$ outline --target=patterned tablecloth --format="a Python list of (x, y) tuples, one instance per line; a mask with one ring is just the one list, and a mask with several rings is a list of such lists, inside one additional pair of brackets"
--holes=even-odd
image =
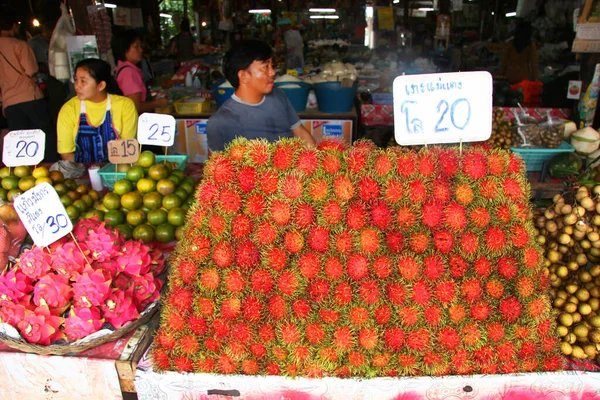
[[(405, 378), (345, 379), (334, 378), (314, 379), (297, 378), (293, 379), (277, 376), (243, 376), (179, 373), (172, 372), (158, 373), (153, 371), (149, 351), (138, 364), (135, 381), (138, 400), (202, 400), (235, 398), (254, 400), (262, 399), (273, 400), (363, 399), (376, 400), (414, 400), (419, 399), (442, 400), (494, 400), (498, 399), (525, 400), (539, 399), (554, 400), (571, 399), (600, 400), (600, 372), (572, 371), (524, 374), (429, 377)], [(569, 361), (569, 368), (598, 370), (598, 366), (587, 363), (576, 363)]]

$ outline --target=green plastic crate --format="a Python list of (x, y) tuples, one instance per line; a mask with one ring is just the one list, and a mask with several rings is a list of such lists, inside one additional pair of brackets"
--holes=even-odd
[[(112, 191), (114, 187), (115, 182), (121, 179), (126, 179), (126, 172), (116, 172), (116, 165), (112, 164), (108, 164), (99, 169), (99, 175), (102, 177), (103, 185)], [(170, 162), (177, 162), (177, 169), (184, 171), (188, 157), (187, 155), (167, 155), (166, 160)], [(165, 156), (160, 155), (156, 155), (156, 164), (165, 160)]]
[(520, 155), (525, 163), (527, 171), (541, 171), (543, 167), (544, 162), (548, 161), (557, 154), (573, 152), (575, 151), (574, 147), (570, 144), (563, 141), (558, 148), (525, 148), (511, 147), (512, 151)]

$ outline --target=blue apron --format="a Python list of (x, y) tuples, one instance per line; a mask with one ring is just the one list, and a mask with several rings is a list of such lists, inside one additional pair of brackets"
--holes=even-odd
[(91, 125), (88, 121), (86, 111), (85, 101), (81, 101), (80, 112), (79, 126), (76, 139), (76, 144), (75, 161), (81, 163), (85, 163), (104, 162), (108, 161), (108, 141), (118, 138), (118, 134), (113, 127), (111, 109), (110, 95), (108, 95), (107, 100), (106, 114), (102, 123), (98, 126)]

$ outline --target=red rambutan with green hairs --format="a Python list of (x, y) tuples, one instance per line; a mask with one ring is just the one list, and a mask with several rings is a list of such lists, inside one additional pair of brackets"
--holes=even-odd
[(293, 324), (289, 323), (284, 323), (286, 324), (282, 324), (278, 333), (279, 338), (284, 344), (291, 345), (296, 343), (302, 338), (301, 333), (297, 326)]
[(219, 192), (219, 188), (215, 182), (211, 181), (206, 181), (199, 186), (195, 196), (197, 201), (202, 205), (211, 205), (217, 198)]
[(316, 213), (315, 209), (311, 204), (303, 203), (296, 206), (296, 211), (294, 217), (294, 222), (298, 228), (303, 229), (307, 229), (314, 224), (315, 217)]
[(226, 321), (222, 319), (217, 319), (219, 320), (214, 320), (213, 323), (212, 329), (215, 337), (222, 341), (224, 341), (229, 335), (231, 329), (229, 324), (228, 321)]
[(510, 207), (507, 205), (501, 205), (496, 208), (495, 212), (498, 220), (505, 224), (509, 224), (512, 218), (512, 213)]
[(271, 248), (265, 252), (265, 258), (268, 266), (276, 271), (282, 271), (286, 267), (287, 263), (287, 255), (283, 249), (279, 248)]
[(433, 243), (436, 250), (443, 254), (447, 254), (453, 249), (454, 243), (454, 237), (450, 232), (446, 231), (435, 231), (433, 237)]
[(380, 293), (380, 289), (376, 281), (372, 280), (368, 280), (360, 283), (358, 290), (358, 295), (359, 293), (360, 298), (364, 303), (368, 305), (372, 305), (377, 303), (381, 300)]
[(457, 203), (449, 203), (444, 209), (444, 222), (448, 228), (454, 231), (461, 231), (465, 229), (467, 225), (467, 220), (465, 208), (461, 205)]
[(251, 216), (256, 217), (262, 216), (265, 212), (266, 208), (266, 204), (265, 197), (258, 193), (251, 193), (246, 198), (245, 205), (245, 209), (247, 213)]
[(359, 281), (363, 279), (368, 275), (369, 271), (369, 262), (366, 256), (362, 254), (358, 253), (354, 253), (348, 257), (346, 266), (348, 275), (352, 281)]
[(256, 173), (256, 169), (251, 166), (243, 166), (239, 171), (237, 177), (237, 182), (240, 188), (243, 192), (248, 193), (252, 191), (256, 186), (257, 178)]
[(339, 257), (332, 256), (328, 258), (325, 262), (324, 266), (324, 270), (325, 274), (330, 281), (334, 282), (341, 279), (344, 273), (344, 268), (342, 262)]
[(347, 254), (352, 251), (354, 239), (350, 233), (346, 231), (340, 231), (334, 239), (335, 243), (335, 248), (339, 254)]
[(389, 328), (385, 330), (383, 337), (384, 342), (387, 347), (392, 350), (395, 351), (401, 350), (405, 343), (405, 336), (406, 336), (404, 332), (401, 328), (397, 327), (392, 327), (394, 328)]
[(432, 187), (432, 197), (442, 203), (446, 203), (451, 199), (453, 195), (452, 190), (450, 184), (448, 180), (444, 178), (438, 178), (433, 182)]
[(328, 153), (330, 154), (324, 154), (321, 161), (321, 167), (326, 174), (333, 175), (339, 171), (341, 167), (341, 161), (340, 157), (336, 154)]
[(492, 309), (488, 301), (484, 300), (475, 303), (471, 305), (471, 316), (474, 320), (479, 321), (484, 321), (491, 315)]
[(341, 152), (345, 151), (347, 146), (346, 145), (343, 141), (335, 138), (326, 138), (328, 139), (323, 139), (318, 143), (317, 147), (319, 150), (330, 151), (337, 151)]
[(248, 216), (243, 214), (240, 214), (235, 216), (232, 222), (231, 234), (235, 238), (239, 239), (247, 237), (252, 233), (253, 229), (253, 222)]
[(386, 243), (389, 250), (393, 253), (400, 254), (404, 249), (404, 238), (401, 232), (397, 230), (393, 230), (386, 233), (385, 238)]
[(365, 149), (356, 148), (356, 146), (352, 146), (352, 148), (347, 151), (347, 158), (346, 163), (349, 173), (353, 175), (362, 174), (368, 168), (368, 164), (369, 152), (364, 150)]
[(264, 358), (267, 354), (267, 350), (265, 346), (261, 343), (254, 343), (249, 346), (250, 353), (251, 352), (255, 358), (261, 359)]
[(410, 177), (417, 172), (417, 157), (415, 153), (406, 151), (408, 152), (397, 152), (396, 170), (399, 175), (404, 178)]
[(351, 368), (355, 368), (356, 369), (364, 367), (367, 361), (366, 356), (363, 354), (357, 351), (351, 351), (348, 355), (348, 362)]
[(225, 230), (226, 226), (226, 220), (222, 216), (215, 214), (214, 214), (209, 217), (208, 224), (208, 226), (213, 236), (218, 238), (222, 236)]
[(312, 311), (311, 306), (308, 300), (304, 299), (297, 299), (299, 300), (295, 300), (292, 304), (292, 310), (294, 314), (295, 317), (302, 320), (307, 319), (310, 315)]
[(279, 365), (274, 362), (270, 362), (266, 364), (265, 368), (265, 372), (269, 375), (280, 375), (281, 367), (280, 369)]
[(380, 325), (385, 325), (389, 323), (392, 317), (392, 312), (391, 307), (386, 304), (379, 306), (375, 311), (374, 318), (375, 322)]
[(501, 323), (497, 322), (492, 322), (487, 324), (486, 333), (487, 331), (487, 336), (491, 341), (496, 343), (500, 341), (506, 336), (506, 332), (503, 325)]
[(271, 195), (276, 193), (278, 189), (279, 183), (279, 178), (276, 172), (269, 170), (264, 170), (266, 171), (261, 171), (261, 173), (259, 181), (261, 189), (265, 195)]
[(321, 210), (321, 214), (326, 223), (330, 225), (336, 225), (340, 223), (343, 219), (344, 213), (340, 204), (333, 200), (330, 200), (324, 204)]
[(497, 153), (492, 153), (487, 156), (489, 173), (495, 176), (502, 176), (505, 172), (507, 161), (505, 156), (501, 154)]
[(435, 305), (431, 305), (423, 309), (424, 319), (428, 325), (433, 326), (438, 326), (442, 323), (443, 313), (441, 308)]
[(400, 228), (407, 229), (413, 226), (417, 219), (417, 214), (414, 210), (407, 206), (404, 206), (399, 208), (396, 212), (396, 222)]
[(425, 252), (429, 249), (430, 243), (430, 238), (428, 234), (424, 232), (416, 232), (412, 234), (410, 239), (409, 246), (412, 251), (417, 254), (421, 254)]
[(412, 203), (417, 204), (423, 203), (426, 199), (428, 195), (427, 185), (421, 179), (416, 179), (408, 183), (408, 193), (409, 199)]
[(268, 344), (275, 340), (275, 331), (272, 326), (273, 325), (267, 324), (263, 324), (265, 325), (261, 325), (258, 329), (258, 335), (260, 339), (262, 344)]
[(226, 354), (221, 354), (218, 358), (216, 364), (216, 369), (222, 374), (232, 374), (236, 372), (238, 362), (233, 359), (233, 358)]
[(165, 321), (168, 325), (170, 330), (175, 333), (183, 331), (186, 326), (186, 320), (184, 316), (174, 311), (170, 311), (166, 317)]
[(338, 349), (338, 351), (346, 351), (354, 346), (354, 336), (350, 327), (345, 326), (341, 326), (336, 328), (333, 334), (333, 343), (334, 347)]
[(218, 267), (222, 268), (226, 268), (230, 266), (232, 262), (234, 257), (234, 253), (230, 243), (225, 241), (217, 243), (213, 251), (213, 261)]
[(184, 313), (191, 311), (193, 300), (194, 295), (191, 290), (181, 287), (182, 288), (173, 289), (171, 290), (167, 299), (169, 305), (180, 311)]
[(503, 278), (507, 280), (512, 279), (517, 275), (518, 270), (518, 266), (517, 262), (515, 258), (511, 256), (504, 256), (499, 259), (497, 264), (498, 270), (498, 274)]
[(471, 222), (475, 227), (480, 228), (484, 228), (488, 226), (490, 222), (491, 218), (488, 209), (481, 207), (475, 207), (470, 211), (469, 215)]
[(372, 270), (375, 276), (380, 279), (385, 279), (389, 277), (392, 272), (393, 266), (391, 259), (387, 255), (382, 255), (374, 259), (372, 266)]
[(466, 272), (468, 268), (468, 263), (464, 258), (457, 254), (453, 254), (448, 257), (449, 270), (452, 276), (457, 279), (462, 277)]
[(459, 159), (457, 151), (453, 149), (443, 149), (439, 148), (441, 149), (437, 149), (438, 153), (437, 158), (437, 162), (439, 166), (439, 170), (441, 175), (447, 177), (453, 177), (457, 174), (459, 165)]
[(407, 334), (407, 345), (411, 350), (418, 351), (423, 351), (429, 348), (431, 344), (431, 337), (429, 331), (423, 328), (419, 328)]
[(462, 169), (464, 174), (473, 180), (477, 180), (482, 178), (486, 176), (488, 172), (487, 167), (486, 157), (484, 153), (476, 150), (471, 151), (463, 152), (462, 163)]
[(436, 281), (442, 277), (445, 272), (445, 268), (443, 258), (436, 254), (425, 257), (423, 260), (424, 270), (425, 277), (431, 281)]
[(486, 200), (495, 200), (499, 193), (498, 184), (496, 180), (492, 178), (484, 178), (478, 185), (479, 193), (480, 197)]
[(235, 260), (238, 266), (244, 269), (250, 269), (254, 267), (259, 263), (260, 259), (260, 253), (257, 246), (251, 241), (247, 240), (239, 243), (236, 248), (235, 256)]
[(233, 181), (236, 175), (236, 171), (233, 162), (229, 160), (226, 156), (221, 154), (211, 157), (211, 161), (205, 166), (204, 171), (204, 177), (214, 182), (218, 185), (223, 186), (227, 185)]
[(399, 305), (405, 303), (406, 299), (406, 291), (404, 287), (401, 283), (388, 283), (386, 287), (386, 292), (387, 298), (392, 304)]
[(443, 328), (438, 332), (437, 336), (437, 340), (440, 345), (449, 350), (453, 350), (457, 348), (460, 344), (460, 338), (458, 332), (452, 327), (448, 326)]
[(516, 201), (525, 197), (525, 190), (522, 184), (516, 180), (511, 178), (505, 178), (502, 182), (502, 188), (504, 195), (512, 201)]
[(474, 198), (474, 193), (470, 185), (465, 183), (455, 185), (454, 197), (458, 203), (464, 206), (468, 205), (473, 202)]
[(436, 299), (444, 305), (450, 304), (454, 300), (456, 293), (456, 289), (454, 281), (443, 281), (436, 284), (433, 290), (433, 293)]
[(473, 278), (464, 280), (461, 286), (461, 293), (466, 302), (472, 303), (481, 299), (483, 294), (483, 291), (481, 285), (481, 280), (476, 278)]
[(412, 354), (399, 354), (398, 357), (398, 364), (401, 369), (404, 373), (409, 374), (415, 373), (416, 366), (418, 361), (416, 356)]
[(330, 247), (330, 231), (326, 228), (321, 226), (317, 226), (312, 228), (308, 236), (308, 244), (311, 249), (315, 251), (324, 253), (328, 251)]
[(542, 258), (540, 252), (540, 251), (533, 247), (529, 247), (523, 250), (523, 265), (528, 268), (532, 269), (536, 267), (540, 262)]
[(422, 271), (422, 265), (413, 257), (409, 255), (405, 255), (400, 257), (397, 261), (396, 264), (398, 271), (403, 278), (407, 280), (412, 281), (416, 279), (421, 275)]
[(319, 315), (323, 323), (331, 325), (335, 325), (340, 319), (340, 312), (335, 311), (331, 310), (322, 309), (319, 311)]
[(292, 216), (292, 212), (291, 207), (289, 203), (283, 200), (274, 200), (271, 204), (270, 211), (270, 215), (273, 220), (276, 224), (280, 226), (284, 226), (288, 224)]
[(289, 296), (293, 296), (299, 288), (300, 284), (299, 277), (292, 271), (285, 271), (278, 277), (277, 284), (278, 288), (282, 294)]
[(415, 304), (423, 306), (428, 303), (431, 297), (431, 294), (429, 286), (423, 279), (414, 283), (412, 287), (412, 299)]
[(549, 300), (543, 296), (538, 297), (533, 299), (526, 305), (527, 313), (533, 320), (537, 320), (546, 315), (550, 308), (549, 305)]
[(284, 142), (278, 142), (274, 147), (272, 155), (272, 163), (275, 168), (282, 171), (291, 168), (294, 162), (294, 158), (296, 149), (295, 149), (293, 144)]
[(155, 343), (166, 350), (172, 350), (177, 343), (175, 337), (171, 334), (164, 328), (160, 328), (156, 334), (155, 339)]
[(251, 323), (256, 323), (261, 319), (263, 312), (263, 302), (259, 300), (253, 296), (246, 296), (242, 304), (242, 312), (245, 320)]
[(287, 304), (285, 300), (282, 296), (274, 296), (269, 299), (267, 303), (267, 307), (271, 316), (277, 320), (282, 320), (288, 313)]
[(496, 226), (488, 228), (485, 234), (485, 243), (488, 250), (494, 252), (498, 252), (502, 250), (506, 247), (507, 243), (507, 239), (505, 234), (501, 227)]
[(317, 303), (322, 302), (328, 298), (330, 286), (326, 279), (316, 279), (306, 287), (306, 292), (313, 303)]
[(397, 315), (403, 325), (412, 326), (418, 323), (420, 319), (419, 310), (414, 306), (405, 306), (397, 308)]
[(476, 323), (470, 323), (463, 326), (461, 330), (461, 339), (464, 345), (470, 347), (478, 345), (482, 339), (482, 333), (480, 329)]
[(242, 361), (241, 368), (242, 372), (246, 375), (255, 375), (259, 372), (260, 368), (258, 363), (256, 360), (252, 359), (246, 359)]
[(197, 277), (198, 268), (197, 264), (191, 261), (183, 259), (174, 265), (176, 265), (176, 269), (179, 275), (184, 283), (189, 284), (193, 282)]
[(421, 219), (424, 225), (430, 228), (434, 228), (442, 222), (443, 212), (444, 209), (442, 203), (438, 201), (431, 201), (424, 204), (422, 208)]
[(333, 191), (336, 197), (340, 201), (348, 201), (354, 197), (355, 191), (354, 185), (352, 181), (348, 176), (343, 175), (339, 175), (334, 178), (333, 183)]
[(322, 201), (327, 198), (329, 190), (329, 186), (328, 182), (324, 179), (320, 178), (314, 178), (309, 182), (307, 187), (309, 196), (311, 200), (317, 203)]
[(359, 241), (359, 247), (364, 253), (371, 254), (379, 250), (380, 246), (380, 238), (378, 233), (375, 229), (367, 228), (360, 232)]
[(517, 292), (520, 297), (525, 299), (530, 297), (534, 294), (536, 290), (536, 286), (535, 281), (530, 277), (526, 276), (522, 276), (518, 279), (516, 287)]
[(157, 370), (161, 371), (170, 369), (171, 365), (171, 358), (169, 354), (166, 349), (154, 348), (152, 353), (152, 357), (153, 365)]
[(365, 325), (369, 321), (370, 317), (369, 312), (366, 308), (362, 307), (352, 307), (348, 313), (348, 318), (351, 324), (356, 326), (360, 326)]
[(296, 348), (291, 352), (291, 356), (292, 358), (297, 360), (299, 363), (303, 363), (309, 358), (311, 354), (311, 350), (306, 346), (302, 345), (296, 345)]
[(521, 249), (525, 248), (529, 242), (530, 238), (529, 234), (526, 229), (523, 225), (514, 225), (509, 228), (510, 235), (510, 239), (514, 247)]
[(269, 163), (271, 154), (269, 146), (266, 141), (252, 141), (248, 144), (247, 153), (246, 151), (247, 156), (252, 163), (256, 165), (261, 166), (265, 165)]
[(298, 270), (302, 275), (305, 279), (310, 280), (314, 279), (321, 271), (321, 259), (316, 253), (308, 252), (300, 256), (298, 260)]
[(179, 356), (174, 359), (173, 365), (176, 371), (181, 372), (192, 372), (193, 370), (193, 364), (191, 360), (191, 359), (185, 356)]
[(269, 245), (275, 242), (278, 235), (278, 229), (268, 221), (262, 221), (257, 227), (255, 237), (258, 244), (263, 245)]
[(458, 324), (462, 322), (466, 317), (466, 311), (465, 307), (461, 304), (456, 304), (449, 307), (448, 311), (448, 315), (450, 319), (454, 324)]
[(220, 312), (222, 317), (228, 319), (233, 319), (237, 318), (241, 311), (241, 302), (239, 298), (235, 297), (231, 297), (223, 300), (221, 304), (221, 308)]
[(435, 155), (431, 152), (423, 151), (418, 154), (418, 173), (423, 176), (428, 177), (433, 176), (437, 172), (437, 168)]
[(378, 182), (374, 179), (368, 176), (364, 176), (359, 178), (358, 182), (356, 183), (357, 193), (360, 200), (366, 203), (373, 201), (379, 198), (380, 194), (380, 188)]
[(355, 202), (348, 205), (346, 216), (346, 225), (349, 229), (360, 230), (363, 228), (368, 221), (368, 212), (364, 204), (359, 202)]
[(319, 164), (319, 161), (317, 153), (314, 149), (303, 149), (298, 155), (295, 166), (296, 170), (308, 176), (312, 175), (318, 168)]
[(264, 269), (257, 269), (252, 272), (250, 279), (250, 285), (254, 293), (265, 294), (269, 294), (273, 289), (274, 285), (274, 281), (272, 276), (268, 270)]
[(386, 177), (392, 170), (394, 166), (394, 163), (389, 153), (381, 153), (376, 155), (373, 165), (373, 170), (376, 176), (381, 177)]
[(284, 177), (281, 181), (281, 192), (283, 196), (291, 200), (295, 200), (301, 197), (303, 193), (303, 185), (300, 176), (296, 174), (291, 174)]
[(211, 316), (215, 314), (215, 306), (213, 300), (209, 298), (203, 297), (196, 299), (196, 308), (201, 315), (208, 316), (206, 317)]
[[(385, 369), (387, 366), (388, 368), (392, 357), (390, 353), (385, 353), (383, 354), (377, 354), (373, 355), (372, 360), (373, 367)], [(394, 373), (394, 374), (390, 376), (396, 376), (396, 373)]]
[(189, 317), (189, 326), (192, 332), (197, 335), (201, 336), (207, 333), (208, 331), (208, 325), (205, 318), (200, 315), (194, 314)]
[(404, 195), (404, 189), (402, 184), (400, 181), (393, 179), (388, 179), (386, 187), (383, 194), (385, 199), (388, 204), (395, 204), (399, 202), (403, 199)]
[(376, 330), (371, 328), (362, 328), (358, 334), (358, 342), (361, 347), (366, 350), (372, 350), (376, 348), (380, 339)]
[(492, 298), (495, 299), (500, 299), (503, 295), (505, 291), (505, 287), (504, 286), (499, 280), (491, 279), (490, 280), (486, 282), (485, 286), (487, 294)]
[(473, 267), (478, 276), (482, 278), (487, 278), (491, 273), (492, 269), (492, 265), (487, 257), (481, 257), (473, 263)]
[(523, 306), (516, 297), (512, 296), (502, 300), (498, 308), (500, 313), (505, 321), (509, 323), (513, 323), (517, 321), (520, 317), (523, 311)]
[(290, 253), (295, 254), (300, 252), (304, 247), (304, 238), (302, 234), (296, 231), (288, 231), (284, 237), (284, 241), (285, 249)]
[(193, 335), (183, 335), (178, 341), (178, 345), (183, 354), (192, 355), (198, 352), (200, 345), (197, 340)]
[(460, 248), (464, 254), (469, 255), (475, 254), (480, 250), (479, 241), (479, 236), (472, 232), (464, 233), (460, 239)]
[(311, 323), (306, 325), (305, 332), (305, 336), (308, 342), (315, 345), (322, 344), (326, 337), (326, 332), (322, 325), (317, 323)]

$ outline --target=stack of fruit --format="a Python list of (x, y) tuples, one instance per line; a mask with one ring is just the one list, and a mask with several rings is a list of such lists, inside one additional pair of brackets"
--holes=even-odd
[(510, 128), (511, 122), (507, 120), (505, 112), (502, 108), (495, 107), (493, 111), (493, 115), (492, 132), (490, 140), (491, 143), (494, 148), (509, 150), (512, 143), (512, 133)]
[(170, 163), (156, 162), (154, 153), (145, 151), (141, 154), (137, 164), (126, 171), (126, 178), (115, 182), (113, 191), (105, 195), (98, 209), (108, 226), (116, 228), (127, 238), (139, 239), (147, 243), (155, 240), (166, 243), (179, 239), (187, 210), (193, 200), (194, 182), (192, 178), (184, 176), (183, 171), (177, 169)]

